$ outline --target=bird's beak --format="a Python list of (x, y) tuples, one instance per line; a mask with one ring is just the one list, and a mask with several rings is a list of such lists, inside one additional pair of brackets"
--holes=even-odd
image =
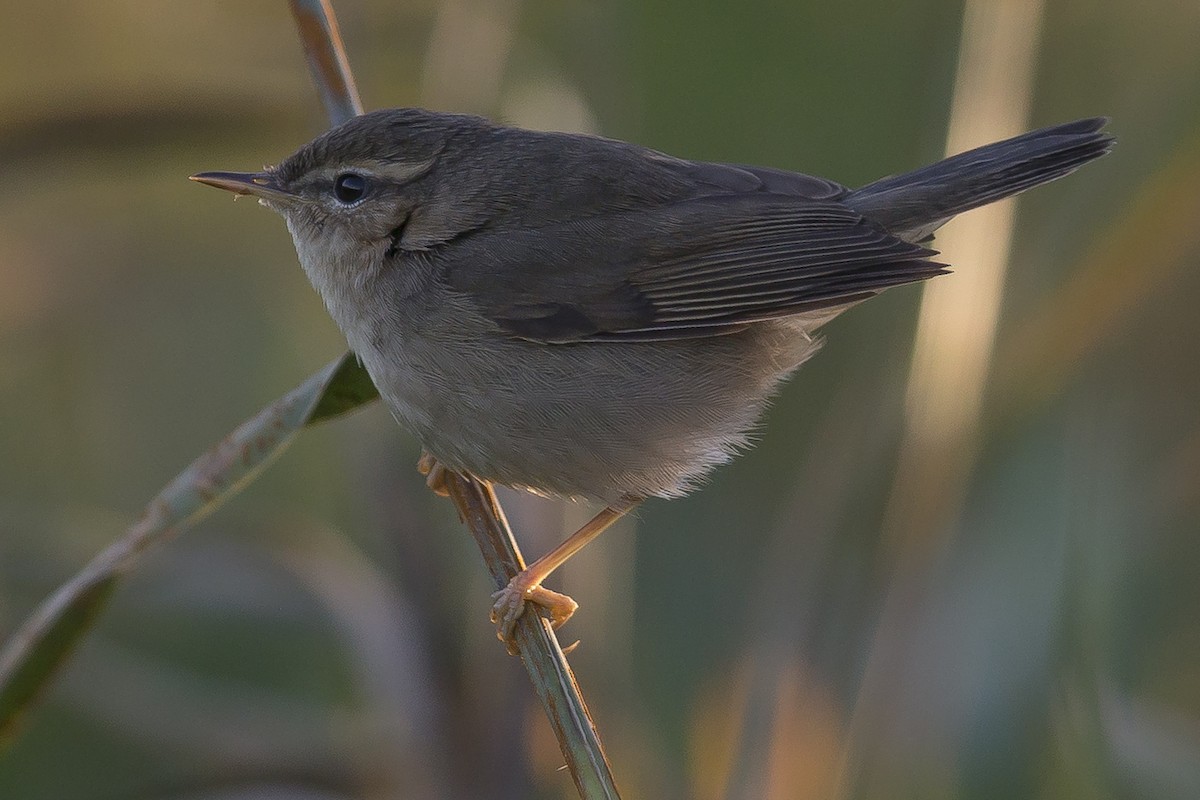
[(282, 188), (269, 172), (249, 173), (223, 172), (205, 172), (190, 176), (190, 180), (233, 192), (237, 195), (253, 195), (265, 200), (285, 200), (293, 196)]

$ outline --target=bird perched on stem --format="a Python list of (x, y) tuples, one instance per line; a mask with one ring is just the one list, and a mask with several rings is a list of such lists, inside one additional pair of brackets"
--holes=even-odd
[(742, 448), (777, 384), (817, 351), (817, 328), (851, 306), (890, 287), (921, 281), (947, 271), (926, 245), (935, 229), (954, 216), (1057, 178), (1108, 152), (1113, 143), (1100, 117), (1045, 128), (854, 189), (825, 179), (769, 168), (689, 161), (628, 143), (591, 136), (528, 131), (473, 117), (406, 108), (366, 113), (321, 135), (277, 166), (257, 173), (201, 172), (193, 180), (256, 198), (285, 217), (303, 268), (399, 422), (417, 436), (426, 450), (421, 465), (435, 490), (444, 469), (547, 495), (598, 501), (605, 510), (494, 595), (493, 619), (511, 650), (513, 627), (529, 601), (545, 607), (558, 625), (575, 611), (575, 602), (540, 585), (553, 570), (645, 498), (682, 496)]

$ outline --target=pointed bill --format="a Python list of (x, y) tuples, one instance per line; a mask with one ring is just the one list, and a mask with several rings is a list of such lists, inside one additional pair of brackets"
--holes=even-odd
[(273, 175), (267, 172), (251, 173), (223, 172), (205, 172), (190, 176), (190, 180), (232, 192), (238, 195), (250, 195), (269, 200), (273, 199), (282, 200), (292, 196), (278, 184)]

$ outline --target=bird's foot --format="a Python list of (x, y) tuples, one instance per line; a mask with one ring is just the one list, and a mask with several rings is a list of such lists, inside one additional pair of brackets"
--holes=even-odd
[(449, 491), (446, 483), (448, 470), (427, 451), (423, 451), (417, 463), (417, 470), (426, 477), (426, 484), (430, 490), (439, 496), (448, 497)]
[(552, 627), (557, 628), (569, 619), (578, 608), (578, 604), (569, 596), (549, 590), (540, 585), (536, 576), (526, 570), (517, 574), (506, 587), (492, 594), (494, 601), (490, 620), (497, 625), (497, 637), (504, 643), (510, 655), (516, 655), (515, 627), (529, 602), (548, 610)]

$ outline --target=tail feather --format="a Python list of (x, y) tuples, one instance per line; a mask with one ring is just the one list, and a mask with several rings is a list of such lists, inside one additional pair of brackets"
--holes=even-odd
[(1098, 117), (1045, 128), (971, 150), (908, 173), (881, 179), (851, 192), (845, 199), (846, 204), (904, 238), (914, 241), (922, 240), (955, 215), (993, 202), (1066, 175), (1088, 162), (1104, 155), (1114, 146), (1115, 138), (1101, 131), (1109, 119)]

